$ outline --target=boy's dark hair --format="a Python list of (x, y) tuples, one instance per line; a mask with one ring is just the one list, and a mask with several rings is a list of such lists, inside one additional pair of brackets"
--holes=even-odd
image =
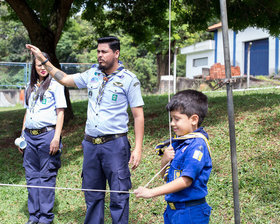
[(111, 50), (112, 49), (114, 53), (117, 50), (121, 51), (120, 50), (120, 41), (117, 37), (113, 36), (107, 36), (109, 37), (104, 37), (100, 38), (97, 40), (98, 44), (103, 43), (108, 43)]
[(179, 113), (185, 114), (189, 117), (190, 117), (195, 114), (199, 115), (198, 128), (201, 125), (207, 113), (208, 109), (208, 100), (206, 95), (201, 92), (194, 90), (188, 89), (190, 90), (184, 90), (177, 93), (172, 97), (170, 101), (166, 106), (167, 111), (173, 111), (177, 110), (181, 112)]

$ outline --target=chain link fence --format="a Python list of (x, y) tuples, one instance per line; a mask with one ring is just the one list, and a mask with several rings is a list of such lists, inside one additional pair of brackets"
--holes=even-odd
[[(25, 87), (29, 81), (30, 77), (31, 69), (31, 63), (9, 62), (0, 62), (0, 89), (21, 89)], [(89, 63), (60, 63), (61, 67), (61, 70), (68, 74), (72, 74), (76, 73), (83, 72), (88, 69), (93, 65)]]

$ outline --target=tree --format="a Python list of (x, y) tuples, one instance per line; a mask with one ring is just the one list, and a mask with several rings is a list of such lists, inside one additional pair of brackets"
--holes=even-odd
[[(30, 56), (22, 43), (25, 43), (30, 42), (29, 37), (28, 39), (28, 34), (22, 23), (18, 21), (0, 20), (0, 61), (15, 62), (25, 62), (29, 60)], [(4, 5), (0, 5), (0, 15), (5, 16), (9, 15), (8, 14), (7, 7)]]
[[(279, 35), (280, 33), (279, 25), (280, 15), (280, 1), (278, 0), (262, 1), (264, 0), (228, 0), (227, 3), (228, 24), (230, 28), (236, 31), (242, 30), (250, 26), (255, 27), (266, 29), (270, 32), (271, 35)], [(219, 0), (182, 0), (182, 4), (188, 7), (188, 14), (181, 14), (181, 19), (189, 24), (193, 30), (203, 29), (207, 29), (207, 23), (214, 18), (220, 18), (220, 5)]]
[[(157, 83), (159, 84), (161, 76), (168, 74), (169, 62), (169, 37), (168, 1), (149, 0), (127, 1), (115, 0), (110, 2), (113, 4), (108, 4), (106, 9), (104, 1), (97, 5), (90, 2), (86, 5), (86, 9), (82, 15), (83, 18), (93, 22), (96, 27), (96, 31), (101, 35), (107, 35), (116, 32), (117, 27), (122, 29), (127, 34), (133, 37), (135, 43), (143, 48), (145, 48), (156, 56), (157, 72)], [(183, 6), (181, 1), (177, 0), (174, 0), (172, 7), (172, 20), (170, 61), (172, 64), (175, 47), (179, 47), (188, 45), (206, 38), (205, 31), (203, 32), (189, 33), (189, 25), (185, 24), (185, 21), (181, 20), (180, 15), (184, 13), (188, 13), (187, 9)]]
[[(31, 43), (38, 47), (43, 51), (49, 54), (53, 63), (56, 67), (60, 67), (59, 62), (56, 56), (55, 51), (57, 44), (59, 40), (67, 19), (71, 14), (76, 12), (81, 6), (80, 1), (76, 1), (78, 6), (76, 8), (72, 6), (73, 0), (54, 0), (50, 1), (38, 0), (6, 0), (15, 13), (15, 14), (11, 12), (9, 18), (15, 19), (19, 18), (27, 30)], [(73, 113), (70, 100), (68, 88), (65, 88), (65, 92), (67, 103), (67, 107), (65, 115), (65, 120), (67, 121), (73, 118)]]

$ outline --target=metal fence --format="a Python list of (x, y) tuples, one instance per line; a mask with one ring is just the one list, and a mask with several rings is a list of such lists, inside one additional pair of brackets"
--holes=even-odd
[[(29, 81), (30, 80), (31, 68), (31, 63), (11, 62), (0, 62), (0, 89), (20, 89), (25, 87)], [(93, 65), (89, 63), (60, 63), (61, 67), (61, 70), (67, 73), (68, 74), (72, 74), (82, 72), (88, 69)]]

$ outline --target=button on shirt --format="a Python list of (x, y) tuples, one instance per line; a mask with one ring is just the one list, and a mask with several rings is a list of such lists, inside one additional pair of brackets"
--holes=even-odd
[(40, 129), (49, 126), (56, 125), (57, 121), (57, 117), (56, 108), (66, 108), (67, 106), (65, 97), (64, 92), (64, 87), (55, 80), (53, 78), (50, 83), (49, 88), (45, 91), (42, 102), (40, 99), (40, 97), (34, 102), (35, 95), (38, 88), (36, 84), (35, 91), (32, 92), (29, 98), (28, 105), (25, 105), (25, 108), (27, 108), (26, 113), (25, 127), (31, 129)]
[(88, 98), (89, 96), (88, 104), (87, 119), (85, 133), (88, 135), (95, 137), (110, 134), (126, 133), (128, 130), (128, 115), (127, 111), (128, 105), (131, 107), (136, 107), (143, 106), (144, 104), (141, 94), (140, 83), (136, 76), (136, 75), (125, 69), (122, 70), (110, 78), (106, 84), (102, 98), (99, 104), (97, 104), (97, 99), (100, 87), (102, 84), (104, 75), (97, 65), (95, 65), (91, 68), (83, 73), (78, 73), (73, 75), (74, 81), (78, 88), (88, 88)]

